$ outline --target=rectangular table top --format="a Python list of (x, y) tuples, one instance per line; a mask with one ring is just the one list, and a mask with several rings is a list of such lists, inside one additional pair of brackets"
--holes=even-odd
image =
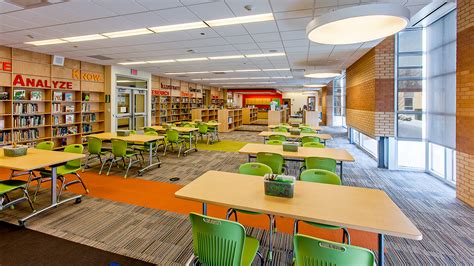
[[(172, 129), (174, 129), (181, 133), (188, 133), (196, 131), (198, 131), (198, 128), (184, 127), (172, 127)], [(166, 131), (166, 128), (162, 126), (153, 126), (149, 127), (152, 128), (157, 131)]]
[[(217, 122), (199, 122), (205, 124), (209, 126), (218, 126), (222, 124), (218, 122)], [(177, 122), (174, 124), (188, 124), (195, 125), (198, 123), (196, 122)]]
[[(268, 128), (271, 129), (279, 127), (284, 127), (288, 129), (290, 129), (295, 128), (289, 125), (268, 125)], [(321, 130), (321, 127), (317, 126), (307, 126), (307, 128), (309, 128), (313, 130), (317, 131)]]
[(305, 133), (301, 133), (298, 135), (292, 135), (291, 133), (287, 132), (277, 132), (267, 131), (263, 131), (259, 133), (258, 136), (267, 137), (271, 136), (272, 135), (282, 135), (288, 138), (300, 139), (306, 136), (315, 137), (317, 137), (323, 140), (328, 140), (332, 139), (332, 136), (329, 134), (325, 134)]
[(162, 136), (143, 135), (139, 134), (132, 134), (128, 136), (119, 136), (118, 137), (116, 133), (108, 132), (104, 132), (106, 133), (92, 134), (88, 136), (93, 137), (95, 137), (100, 139), (103, 140), (120, 139), (128, 142), (139, 143), (145, 143), (153, 141), (164, 139), (164, 137)]
[(57, 151), (51, 151), (32, 148), (29, 148), (25, 156), (14, 157), (10, 157), (4, 156), (3, 148), (0, 148), (0, 167), (6, 168), (14, 170), (27, 171), (43, 168), (64, 163), (71, 160), (80, 159), (86, 156), (83, 154), (69, 153)]
[(422, 239), (421, 233), (390, 198), (384, 191), (373, 189), (345, 186), (332, 185), (300, 181), (296, 181), (294, 194), (294, 198), (284, 198), (264, 195), (263, 177), (216, 171), (208, 171), (175, 193), (175, 197), (189, 200), (212, 204), (244, 210), (264, 213), (337, 226), (342, 226), (359, 230), (418, 240)]
[(259, 152), (268, 152), (280, 154), (285, 158), (298, 158), (303, 159), (309, 157), (316, 157), (331, 158), (337, 161), (351, 162), (355, 161), (354, 157), (347, 151), (345, 149), (327, 148), (298, 147), (298, 152), (291, 152), (283, 151), (283, 145), (272, 145), (264, 144), (250, 143), (247, 144), (239, 150), (239, 153), (246, 154), (255, 155)]

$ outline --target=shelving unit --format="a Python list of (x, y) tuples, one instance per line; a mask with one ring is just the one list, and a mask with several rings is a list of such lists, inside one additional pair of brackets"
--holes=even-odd
[(193, 109), (192, 112), (192, 119), (193, 121), (198, 120), (202, 120), (200, 121), (207, 122), (213, 120), (218, 120), (218, 110), (220, 109)]
[(258, 112), (258, 108), (254, 107), (248, 107), (246, 108), (242, 108), (243, 120), (243, 124), (248, 125), (253, 123), (256, 121), (257, 121)]
[(164, 123), (171, 123), (181, 121), (187, 121), (191, 120), (191, 108), (192, 104), (191, 100), (196, 98), (185, 97), (177, 96), (162, 96), (154, 95), (152, 101), (152, 109), (154, 105), (155, 115), (153, 116), (152, 123), (154, 125), (160, 125)]
[(219, 125), (219, 132), (229, 132), (234, 130), (241, 126), (242, 126), (243, 118), (242, 109), (220, 109), (222, 110), (218, 110), (218, 122), (222, 124)]
[(213, 108), (215, 108), (219, 109), (223, 107), (224, 105), (224, 99), (217, 99), (213, 98), (215, 99), (211, 99), (211, 104)]

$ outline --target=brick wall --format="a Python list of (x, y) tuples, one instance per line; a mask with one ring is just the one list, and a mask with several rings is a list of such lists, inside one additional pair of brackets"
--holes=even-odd
[(385, 136), (389, 137), (394, 136), (394, 122), (395, 118), (394, 109), (394, 37), (392, 36), (387, 38), (363, 56), (346, 70), (346, 85), (347, 89), (346, 104), (346, 110), (347, 114), (346, 121), (348, 126), (354, 128), (363, 133), (374, 138), (380, 136)]
[(457, 149), (456, 166), (457, 177), (456, 186), (456, 197), (474, 207), (474, 48), (474, 6), (470, 0), (458, 0), (457, 5), (457, 73), (456, 77), (457, 81), (456, 100), (456, 145)]

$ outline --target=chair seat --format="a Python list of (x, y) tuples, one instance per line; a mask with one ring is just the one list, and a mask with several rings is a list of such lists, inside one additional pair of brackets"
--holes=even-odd
[(181, 137), (179, 138), (188, 139), (192, 138), (193, 140), (194, 136), (193, 134), (192, 136), (186, 135), (181, 135), (183, 136), (179, 136)]
[(235, 209), (235, 211), (246, 214), (255, 215), (260, 215), (264, 213), (250, 211), (238, 209)]
[(317, 223), (314, 222), (302, 221), (310, 225), (321, 228), (330, 229), (341, 229), (344, 227), (338, 226), (329, 225), (325, 224)]
[(4, 194), (22, 187), (26, 187), (27, 183), (26, 181), (18, 180), (2, 180), (4, 181), (0, 181), (0, 195)]
[[(72, 174), (81, 169), (79, 168), (68, 167), (67, 165), (62, 165), (57, 168), (57, 175), (61, 175)], [(51, 170), (42, 169), (41, 171), (40, 169), (40, 174), (44, 177), (52, 176), (51, 175)]]
[(248, 236), (247, 235), (244, 241), (244, 245), (242, 257), (242, 265), (251, 265), (258, 251), (259, 247), (259, 241), (256, 239), (252, 237)]
[(135, 153), (137, 152), (127, 150), (125, 156), (123, 157), (128, 158), (138, 155), (138, 153)]

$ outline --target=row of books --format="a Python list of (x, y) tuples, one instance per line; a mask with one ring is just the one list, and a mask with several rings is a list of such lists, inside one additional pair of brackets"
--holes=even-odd
[(13, 131), (13, 141), (15, 142), (32, 140), (40, 138), (40, 134), (38, 129), (27, 129), (29, 130), (25, 130)]
[(44, 116), (23, 116), (19, 117), (16, 117), (13, 119), (13, 123), (14, 127), (29, 127), (36, 126), (45, 125), (45, 121)]
[(82, 103), (81, 111), (84, 112), (90, 112), (91, 110), (91, 104), (89, 103)]
[(66, 114), (65, 116), (64, 114), (64, 119), (63, 121), (62, 116), (53, 116), (53, 125), (64, 124), (68, 124), (75, 123), (75, 115), (73, 114)]
[(82, 127), (82, 132), (85, 133), (89, 133), (93, 131), (93, 125), (91, 124), (83, 124)]
[(13, 100), (25, 100), (38, 101), (42, 101), (43, 99), (43, 92), (41, 91), (30, 91), (29, 94), (29, 99), (27, 96), (26, 90), (14, 90), (13, 95)]
[(35, 113), (39, 111), (39, 107), (37, 103), (14, 103), (13, 106), (13, 113), (16, 114), (31, 114)]
[(11, 142), (12, 138), (12, 136), (11, 132), (0, 132), (0, 144), (6, 144), (10, 142)]
[[(73, 93), (67, 92), (68, 93), (63, 93), (59, 91), (55, 91), (54, 93), (53, 91), (53, 101), (73, 101)], [(63, 96), (64, 94), (64, 98)]]
[(76, 134), (78, 133), (78, 129), (77, 126), (69, 126), (67, 127), (59, 127), (53, 128), (52, 133), (53, 137), (60, 136), (64, 136)]
[(97, 118), (96, 114), (92, 113), (93, 114), (88, 114), (82, 115), (82, 121), (85, 122), (93, 122), (97, 120)]
[(75, 112), (75, 106), (73, 105), (63, 105), (59, 103), (53, 103), (52, 106), (52, 112), (55, 113), (65, 112), (67, 113), (71, 112)]

